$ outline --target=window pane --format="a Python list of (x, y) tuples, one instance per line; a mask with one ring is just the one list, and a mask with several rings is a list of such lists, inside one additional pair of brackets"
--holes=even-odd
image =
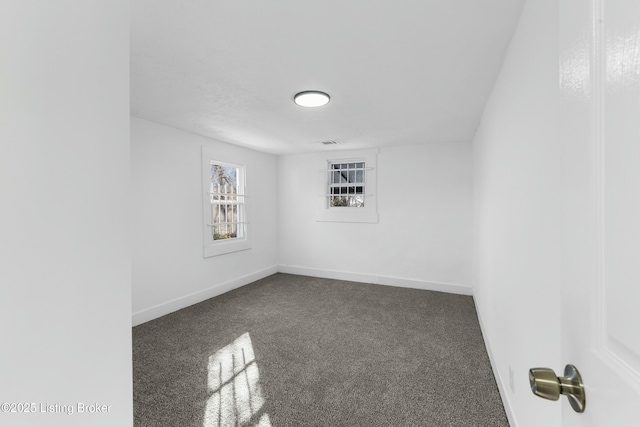
[(331, 175), (329, 192), (329, 207), (364, 207), (364, 198), (365, 162), (354, 162), (352, 163), (330, 163)]
[(225, 197), (220, 197), (220, 193), (225, 194), (237, 194), (237, 188), (238, 182), (237, 178), (238, 174), (238, 170), (236, 167), (211, 163), (211, 192), (213, 193), (215, 199), (225, 199)]
[(237, 225), (222, 224), (220, 225), (215, 225), (212, 227), (213, 235), (213, 241), (228, 239), (237, 237)]
[(333, 207), (344, 207), (348, 206), (349, 202), (348, 197), (346, 196), (333, 196), (335, 197), (331, 197), (331, 201), (330, 206)]

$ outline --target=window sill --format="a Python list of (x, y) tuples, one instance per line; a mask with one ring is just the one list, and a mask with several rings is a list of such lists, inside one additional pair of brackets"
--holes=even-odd
[(378, 223), (378, 214), (372, 210), (364, 210), (361, 208), (337, 207), (339, 208), (328, 208), (322, 209), (317, 213), (316, 220), (318, 222), (344, 222), (367, 223)]
[(232, 241), (220, 241), (204, 247), (204, 258), (212, 257), (245, 250), (251, 249), (251, 242), (246, 239), (235, 239)]

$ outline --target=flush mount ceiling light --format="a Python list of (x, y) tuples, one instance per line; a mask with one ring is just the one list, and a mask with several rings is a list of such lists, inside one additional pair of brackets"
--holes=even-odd
[(318, 91), (302, 91), (304, 92), (297, 93), (294, 97), (294, 101), (297, 105), (305, 107), (318, 107), (326, 105), (330, 100), (330, 96), (324, 92)]

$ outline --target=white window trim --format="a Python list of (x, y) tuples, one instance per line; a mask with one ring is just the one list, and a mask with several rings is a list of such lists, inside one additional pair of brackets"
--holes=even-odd
[[(319, 155), (317, 163), (318, 171), (318, 199), (316, 221), (321, 222), (344, 222), (367, 223), (378, 223), (377, 200), (377, 159), (378, 149), (338, 151), (329, 154)], [(364, 207), (328, 207), (327, 194), (329, 187), (329, 176), (327, 170), (331, 162), (336, 163), (346, 163), (365, 162), (366, 172), (365, 187), (364, 191), (366, 195)]]
[[(203, 254), (204, 258), (217, 256), (229, 253), (251, 249), (251, 245), (249, 229), (249, 208), (247, 178), (246, 166), (238, 159), (229, 157), (228, 155), (217, 152), (211, 148), (202, 145), (202, 188), (203, 228)], [(211, 199), (210, 198), (210, 171), (212, 162), (220, 164), (232, 165), (240, 168), (241, 177), (238, 178), (244, 185), (244, 212), (245, 216), (242, 221), (246, 222), (243, 237), (214, 241), (211, 231), (210, 220)]]

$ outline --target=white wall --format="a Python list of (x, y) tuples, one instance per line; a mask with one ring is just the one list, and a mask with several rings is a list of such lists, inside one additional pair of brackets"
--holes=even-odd
[[(276, 272), (277, 264), (277, 191), (276, 156), (223, 143), (137, 118), (131, 118), (131, 136), (133, 235), (133, 323), (138, 324), (225, 292)], [(223, 161), (230, 154), (235, 158), (243, 158), (246, 166), (250, 229), (252, 249), (203, 259), (201, 151), (202, 144), (220, 152), (219, 159)]]
[(404, 286), (470, 293), (471, 274), (472, 198), (471, 165), (471, 147), (469, 143), (444, 143), (379, 149), (377, 166), (379, 224), (354, 223), (316, 222), (317, 201), (321, 192), (317, 185), (319, 171), (317, 164), (320, 154), (288, 155), (279, 157), (279, 249), (281, 270), (288, 272)]
[[(560, 165), (560, 141), (558, 137), (558, 0), (537, 0), (527, 2), (473, 143), (474, 187), (474, 296), (508, 411), (518, 427), (558, 425), (560, 406), (535, 397), (529, 390), (528, 368), (539, 366), (562, 367), (560, 359), (560, 243), (562, 171)], [(510, 385), (510, 366), (514, 373), (513, 389)]]
[[(132, 424), (129, 202), (130, 161), (129, 148), (129, 69), (128, 1), (43, 1), (15, 0), (0, 3), (0, 195), (0, 324), (2, 328), (0, 359), (0, 403), (36, 403), (35, 413), (0, 413), (0, 426), (128, 426)], [(109, 413), (77, 413), (77, 403), (110, 405)], [(43, 412), (47, 405), (72, 405), (74, 414)]]

